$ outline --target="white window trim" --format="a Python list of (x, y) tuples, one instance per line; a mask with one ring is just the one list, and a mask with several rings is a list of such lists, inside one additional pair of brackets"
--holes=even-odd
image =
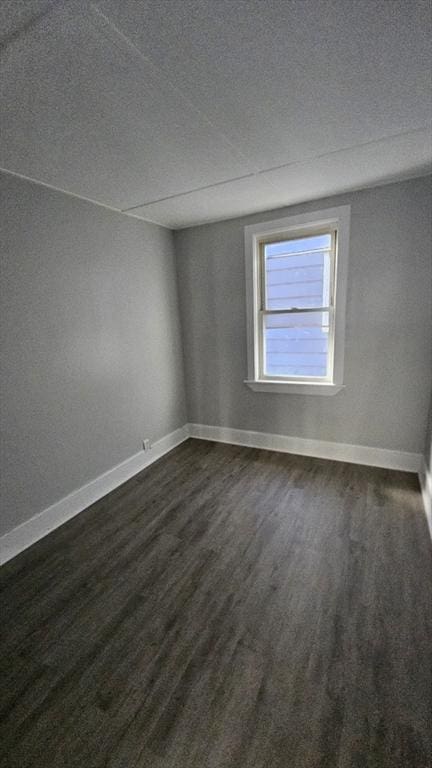
[[(248, 376), (245, 382), (252, 390), (279, 393), (326, 395), (333, 395), (343, 389), (346, 302), (350, 227), (350, 206), (342, 206), (246, 226), (244, 230), (245, 244), (247, 335)], [(334, 342), (333, 375), (331, 380), (303, 381), (299, 379), (259, 379), (259, 345), (260, 341), (259, 318), (260, 289), (259, 284), (259, 240), (265, 237), (279, 234), (283, 235), (302, 228), (307, 229), (322, 228), (328, 226), (336, 226), (338, 232), (334, 292)]]

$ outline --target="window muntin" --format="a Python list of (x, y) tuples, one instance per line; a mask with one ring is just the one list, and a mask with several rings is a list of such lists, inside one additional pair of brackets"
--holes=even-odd
[(333, 379), (334, 335), (334, 308), (333, 304), (336, 255), (337, 227), (332, 227), (323, 231), (309, 230), (258, 239), (259, 267), (259, 377), (263, 379), (325, 382)]

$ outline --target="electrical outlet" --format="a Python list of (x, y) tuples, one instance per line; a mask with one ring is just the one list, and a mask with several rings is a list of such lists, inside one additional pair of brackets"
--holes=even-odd
[(150, 439), (144, 439), (142, 444), (143, 450), (143, 451), (147, 451), (151, 449), (152, 446), (151, 445)]

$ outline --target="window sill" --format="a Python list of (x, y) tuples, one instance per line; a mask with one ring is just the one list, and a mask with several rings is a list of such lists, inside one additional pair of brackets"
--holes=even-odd
[(344, 384), (336, 384), (324, 382), (318, 382), (314, 383), (308, 382), (300, 382), (296, 383), (290, 382), (285, 382), (277, 380), (245, 380), (244, 383), (254, 391), (270, 392), (277, 393), (332, 396), (336, 394), (344, 388)]

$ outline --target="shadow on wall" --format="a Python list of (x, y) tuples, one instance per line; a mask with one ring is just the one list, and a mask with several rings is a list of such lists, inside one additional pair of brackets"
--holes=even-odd
[(427, 425), (426, 440), (424, 453), (425, 457), (426, 468), (432, 476), (432, 392), (431, 394), (430, 404)]
[[(221, 423), (222, 413), (223, 395), (226, 391), (220, 376), (221, 367), (220, 350), (220, 335), (221, 331), (216, 302), (217, 291), (216, 286), (218, 278), (216, 269), (217, 257), (210, 253), (207, 262), (207, 278), (204, 291), (200, 293), (199, 301), (203, 303), (203, 311), (197, 313), (197, 318), (194, 324), (196, 337), (193, 341), (197, 351), (193, 358), (195, 365), (192, 372), (197, 391), (201, 394), (201, 400), (199, 408), (199, 421), (205, 423), (208, 417), (201, 405), (207, 397), (210, 401), (209, 406), (216, 419), (215, 423)], [(193, 274), (189, 285), (194, 286)], [(193, 272), (193, 260), (191, 260), (192, 270)]]

